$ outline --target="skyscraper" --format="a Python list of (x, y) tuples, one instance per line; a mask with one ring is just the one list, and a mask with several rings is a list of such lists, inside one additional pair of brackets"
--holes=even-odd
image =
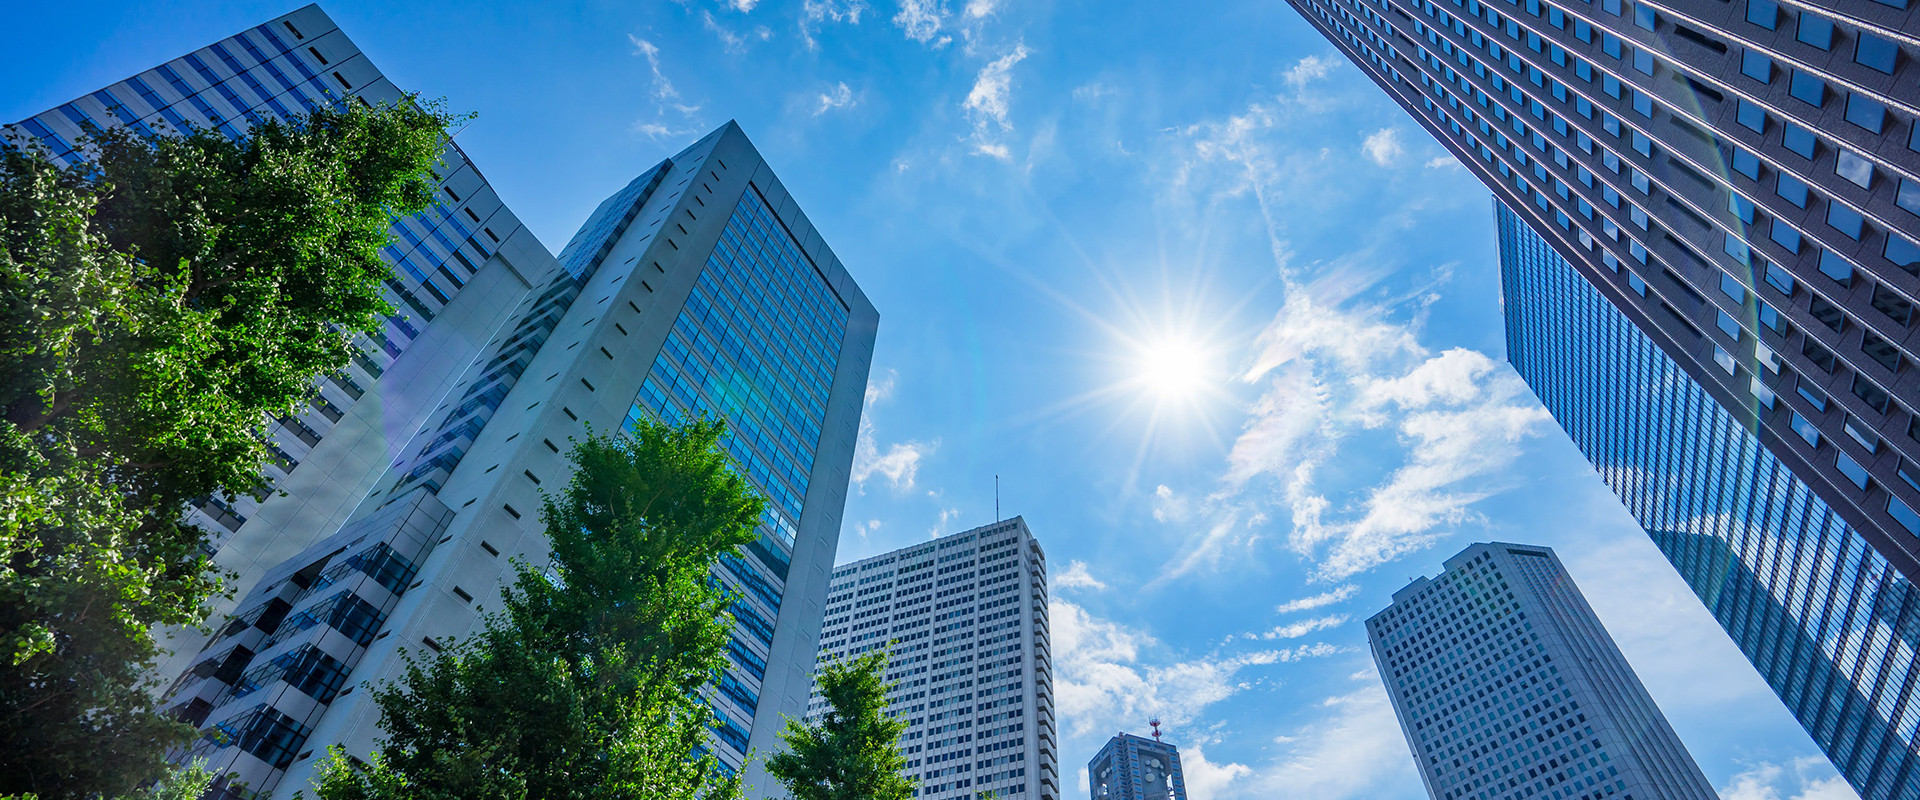
[(1610, 797), (1647, 800), (1714, 800), (1718, 797), (1550, 548), (1492, 542), (1473, 545), (1445, 561), (1445, 572), (1434, 578), (1418, 578), (1394, 594), (1392, 605), (1367, 620), (1370, 647), (1430, 797), (1436, 800), (1597, 800)]
[[(1004, 799), (1057, 800), (1061, 794), (1057, 761), (1058, 727), (1054, 709), (1045, 555), (1021, 516), (837, 567), (833, 572), (820, 653), (823, 662), (882, 649), (889, 653), (888, 679), (896, 683), (888, 710), (908, 723), (899, 743), (923, 799), (970, 800), (988, 791)], [(816, 693), (808, 713), (820, 714), (825, 702)]]
[(1094, 800), (1188, 800), (1177, 748), (1173, 745), (1122, 732), (1113, 737), (1088, 764), (1090, 797)]
[[(1920, 564), (1920, 492), (1898, 476), (1920, 458), (1920, 384), (1915, 384), (1914, 302), (1920, 291), (1920, 19), (1907, 0), (1842, 0), (1812, 4), (1770, 0), (1288, 0), (1414, 117), (1722, 406), (1762, 433), (1762, 444), (1902, 573), (1913, 578)], [(1868, 435), (1877, 445), (1857, 448), (1849, 429)]]
[[(439, 402), (537, 277), (554, 270), (556, 261), (504, 204), (456, 143), (450, 141), (436, 170), (437, 184), (430, 209), (393, 223), (394, 244), (382, 250), (393, 271), (386, 298), (397, 309), (379, 333), (355, 336), (353, 362), (336, 374), (318, 377), (310, 410), (273, 423), (269, 440), (276, 456), (265, 476), (282, 496), (202, 499), (189, 517), (213, 534), (218, 566), (233, 571), (244, 590), (268, 568), (339, 528)], [(86, 127), (128, 127), (140, 132), (214, 129), (234, 138), (266, 120), (291, 121), (315, 108), (352, 101), (397, 102), (404, 96), (326, 14), (311, 4), (3, 129), (9, 141), (41, 143), (51, 157), (66, 164), (86, 156), (78, 148)], [(184, 630), (171, 644), (190, 656), (204, 638)]]
[[(1920, 633), (1920, 601), (1910, 580), (1763, 443), (1766, 433), (1726, 408), (1509, 210), (1498, 207), (1509, 357), (1518, 371), (1846, 779), (1867, 800), (1920, 797), (1920, 669), (1914, 668)], [(1869, 430), (1848, 434), (1846, 447), (1866, 449), (1873, 440)]]
[(228, 621), (168, 693), (168, 704), (205, 733), (189, 753), (236, 777), (224, 790), (285, 798), (305, 788), (328, 744), (362, 757), (375, 748), (378, 712), (357, 686), (391, 680), (404, 670), (400, 650), (433, 651), (469, 631), (518, 556), (536, 562), (546, 554), (537, 514), (540, 490), (566, 484), (568, 440), (590, 429), (615, 432), (643, 417), (672, 420), (709, 413), (729, 424), (724, 444), (737, 470), (769, 501), (755, 542), (715, 567), (715, 577), (738, 593), (728, 667), (707, 693), (721, 721), (712, 750), (757, 792), (771, 785), (748, 751), (775, 751), (784, 719), (805, 713), (878, 314), (737, 125), (729, 123), (639, 176), (599, 205), (555, 260), (488, 302), (504, 305), (501, 326), (449, 367), (459, 383), (432, 397), (421, 424), (409, 422), (398, 457), (379, 463), (372, 489), (341, 526), (329, 514), (294, 515), (289, 526), (333, 528), (307, 540), (252, 584)]

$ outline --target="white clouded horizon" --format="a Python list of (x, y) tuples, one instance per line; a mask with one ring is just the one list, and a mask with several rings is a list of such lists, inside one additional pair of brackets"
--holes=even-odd
[(1808, 757), (1795, 759), (1788, 763), (1760, 762), (1734, 775), (1726, 786), (1718, 788), (1722, 800), (1858, 800), (1858, 795), (1844, 780), (1832, 772), (1831, 766), (1821, 759)]

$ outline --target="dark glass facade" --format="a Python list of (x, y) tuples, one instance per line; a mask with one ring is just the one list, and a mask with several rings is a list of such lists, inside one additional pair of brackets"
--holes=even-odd
[(1911, 583), (1762, 442), (1769, 434), (1727, 410), (1509, 208), (1497, 206), (1509, 360), (1852, 786), (1867, 800), (1920, 797), (1920, 754), (1915, 741), (1920, 722), (1920, 673), (1913, 662), (1920, 639), (1920, 610)]

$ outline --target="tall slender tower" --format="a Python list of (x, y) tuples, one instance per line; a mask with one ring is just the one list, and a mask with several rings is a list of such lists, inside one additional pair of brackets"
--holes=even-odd
[[(1522, 376), (1820, 747), (1863, 798), (1920, 798), (1920, 746), (1915, 733), (1920, 724), (1920, 602), (1910, 581), (1764, 444), (1765, 435), (1728, 410), (1511, 212), (1498, 207), (1509, 357)], [(1849, 429), (1845, 448), (1863, 447), (1874, 441), (1870, 431)], [(1901, 480), (1920, 480), (1910, 466), (1901, 467)]]
[[(1017, 517), (837, 567), (833, 574), (821, 651), (822, 662), (883, 649), (889, 654), (888, 680), (897, 683), (888, 710), (908, 723), (899, 743), (923, 799), (970, 800), (988, 792), (1002, 799), (1057, 800), (1061, 795), (1058, 767), (1058, 727), (1054, 711), (1045, 556), (1021, 517)], [(821, 714), (825, 702), (816, 693), (809, 714)]]
[(730, 122), (640, 176), (601, 203), (484, 348), (346, 526), (267, 571), (168, 696), (171, 704), (206, 733), (191, 753), (260, 794), (286, 798), (305, 788), (328, 744), (360, 757), (375, 749), (378, 711), (358, 686), (392, 680), (404, 671), (401, 650), (434, 651), (471, 629), (518, 557), (538, 564), (547, 555), (538, 517), (539, 493), (568, 481), (567, 442), (589, 430), (617, 431), (642, 418), (672, 420), (708, 413), (728, 423), (724, 445), (736, 469), (769, 501), (755, 542), (716, 566), (715, 577), (738, 593), (728, 667), (706, 693), (720, 719), (712, 749), (730, 768), (745, 769), (750, 794), (773, 788), (751, 751), (774, 751), (785, 719), (804, 715), (877, 323), (877, 313), (738, 126)]
[[(1444, 0), (1288, 0), (1490, 189), (1503, 207), (1503, 243), (1529, 238), (1528, 261), (1557, 257), (1560, 266), (1518, 265), (1504, 253), (1506, 274), (1546, 278), (1506, 288), (1510, 358), (1651, 534), (1709, 532), (1787, 607), (1797, 610), (1759, 641), (1724, 617), (1732, 635), (1864, 798), (1920, 797), (1913, 681), (1913, 581), (1920, 572), (1920, 340), (1913, 335), (1920, 269), (1920, 21), (1911, 0)], [(1667, 553), (1711, 607), (1717, 579), (1692, 556)], [(1811, 596), (1872, 610), (1838, 616), (1805, 604)], [(1836, 649), (1783, 656), (1782, 643), (1804, 638)], [(1613, 370), (1627, 367), (1664, 374), (1665, 387)], [(1719, 514), (1725, 529), (1680, 514)], [(1843, 680), (1846, 686), (1809, 685), (1812, 674)], [(1704, 486), (1719, 486), (1742, 503), (1709, 496)], [(1604, 328), (1608, 350), (1584, 337)], [(1783, 658), (1806, 669), (1777, 675)], [(1835, 585), (1861, 589), (1843, 597), (1830, 594)], [(1858, 662), (1861, 646), (1884, 656)], [(1676, 417), (1638, 417), (1638, 408)]]
[[(263, 497), (203, 498), (188, 516), (213, 534), (217, 565), (236, 574), (238, 587), (248, 588), (265, 570), (339, 528), (458, 380), (463, 369), (500, 327), (536, 278), (557, 268), (552, 256), (521, 224), (455, 142), (449, 142), (436, 171), (437, 183), (431, 208), (393, 223), (393, 244), (382, 253), (393, 270), (386, 298), (396, 309), (380, 332), (355, 337), (352, 363), (336, 374), (317, 377), (310, 409), (272, 423), (269, 442), (276, 456), (265, 476), (277, 492)], [(11, 142), (36, 142), (63, 164), (86, 157), (81, 144), (87, 127), (127, 127), (142, 133), (213, 129), (235, 138), (267, 120), (291, 122), (315, 108), (349, 102), (398, 102), (405, 96), (318, 6), (309, 5), (2, 129)], [(182, 630), (174, 633), (175, 663), (161, 665), (170, 677), (204, 641), (204, 635)]]
[(1714, 800), (1718, 797), (1550, 548), (1492, 542), (1472, 545), (1445, 562), (1445, 571), (1434, 579), (1420, 578), (1394, 594), (1392, 605), (1366, 621), (1372, 652), (1428, 792), (1434, 800), (1598, 800), (1605, 798), (1656, 800)]

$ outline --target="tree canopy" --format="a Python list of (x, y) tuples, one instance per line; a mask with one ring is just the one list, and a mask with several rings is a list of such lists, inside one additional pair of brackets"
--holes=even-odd
[(883, 679), (888, 660), (883, 650), (825, 665), (817, 679), (828, 708), (814, 724), (790, 719), (781, 736), (790, 749), (767, 760), (768, 771), (781, 781), (796, 800), (906, 800), (914, 795), (915, 782), (903, 774), (907, 764), (896, 742), (907, 726), (905, 721), (889, 715), (887, 695), (894, 687)]
[(34, 792), (45, 798), (115, 796), (162, 775), (164, 748), (191, 732), (156, 710), (148, 671), (158, 652), (150, 627), (199, 625), (221, 588), (206, 531), (182, 521), (185, 506), (200, 497), (262, 492), (267, 418), (291, 413), (314, 394), (312, 379), (346, 366), (355, 331), (373, 331), (390, 309), (380, 290), (390, 271), (379, 255), (394, 217), (424, 209), (432, 189), (431, 169), (445, 146), (447, 115), (408, 100), (394, 105), (321, 109), (293, 123), (267, 122), (234, 139), (208, 129), (141, 136), (124, 129), (92, 130), (73, 166), (52, 164), (35, 145), (0, 145), (0, 794)]
[(736, 800), (741, 788), (706, 749), (715, 718), (698, 693), (724, 665), (733, 594), (710, 578), (716, 561), (751, 541), (763, 504), (719, 452), (720, 423), (697, 419), (676, 427), (643, 420), (624, 437), (589, 436), (569, 453), (576, 470), (565, 490), (545, 496), (541, 515), (552, 552), (547, 565), (516, 561), (516, 580), (502, 591), (503, 606), (486, 617), (480, 630), (425, 661), (411, 661), (402, 680), (375, 690), (384, 737), (369, 769), (355, 769), (336, 751), (317, 788), (323, 800), (387, 798), (611, 798), (621, 800)]

